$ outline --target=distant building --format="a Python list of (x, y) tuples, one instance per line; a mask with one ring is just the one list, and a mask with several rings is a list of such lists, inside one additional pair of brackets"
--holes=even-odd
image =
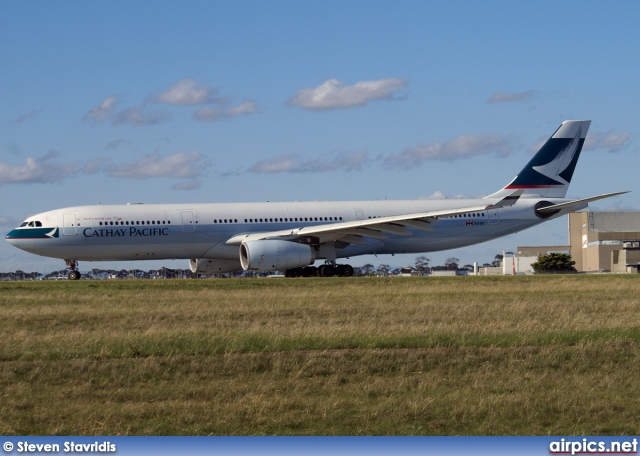
[(537, 257), (542, 255), (546, 255), (552, 253), (559, 253), (570, 254), (570, 246), (566, 245), (567, 246), (521, 246), (517, 248), (517, 255), (521, 257)]
[(551, 253), (559, 253), (570, 254), (570, 246), (520, 246), (511, 258), (506, 256), (503, 263), (504, 274), (533, 274), (534, 270), (532, 266), (533, 263), (537, 262), (539, 256), (543, 255), (547, 255)]
[(529, 273), (528, 268), (537, 256), (552, 253), (569, 253), (575, 263), (575, 267), (578, 272), (597, 272), (640, 273), (640, 212), (585, 212), (570, 213), (568, 218), (569, 230), (569, 246), (525, 246), (517, 248), (515, 260), (505, 257), (503, 264), (503, 274), (509, 274), (514, 260), (516, 273)]
[(638, 273), (640, 266), (640, 212), (586, 212), (569, 213), (569, 233), (570, 253), (578, 271), (587, 272), (619, 272)]

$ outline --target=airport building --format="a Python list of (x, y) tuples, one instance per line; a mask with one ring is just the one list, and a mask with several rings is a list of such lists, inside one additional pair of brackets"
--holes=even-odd
[(569, 213), (568, 219), (569, 229), (569, 246), (559, 246), (518, 247), (516, 257), (529, 258), (550, 253), (569, 253), (574, 261), (577, 271), (589, 273), (602, 272), (627, 273), (640, 273), (640, 212), (584, 212)]
[(587, 272), (619, 272), (636, 273), (640, 272), (640, 212), (592, 212), (587, 211), (569, 214), (569, 233), (570, 253), (578, 271)]

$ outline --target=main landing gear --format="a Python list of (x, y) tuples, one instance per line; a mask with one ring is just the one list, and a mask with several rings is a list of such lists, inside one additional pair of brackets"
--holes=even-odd
[(72, 259), (67, 259), (65, 260), (67, 267), (67, 268), (71, 270), (68, 275), (68, 279), (71, 280), (78, 280), (82, 277), (80, 273), (77, 269), (78, 265), (77, 261)]
[(331, 277), (335, 276), (352, 277), (354, 274), (354, 269), (351, 265), (345, 264), (336, 265), (329, 263), (318, 266), (320, 267), (310, 266), (285, 270), (285, 277)]

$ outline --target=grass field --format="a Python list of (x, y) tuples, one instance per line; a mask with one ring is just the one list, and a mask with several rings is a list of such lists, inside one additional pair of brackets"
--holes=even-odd
[(0, 283), (0, 435), (449, 435), (640, 434), (640, 277), (624, 275), (573, 276), (417, 278), (280, 279), (36, 282)]

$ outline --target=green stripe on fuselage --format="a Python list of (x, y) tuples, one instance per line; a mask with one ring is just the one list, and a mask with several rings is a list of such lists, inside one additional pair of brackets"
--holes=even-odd
[(7, 234), (6, 239), (8, 240), (17, 239), (15, 240), (24, 239), (40, 239), (59, 238), (59, 229), (50, 227), (46, 228), (34, 228), (26, 227), (24, 228), (19, 228), (13, 230)]

